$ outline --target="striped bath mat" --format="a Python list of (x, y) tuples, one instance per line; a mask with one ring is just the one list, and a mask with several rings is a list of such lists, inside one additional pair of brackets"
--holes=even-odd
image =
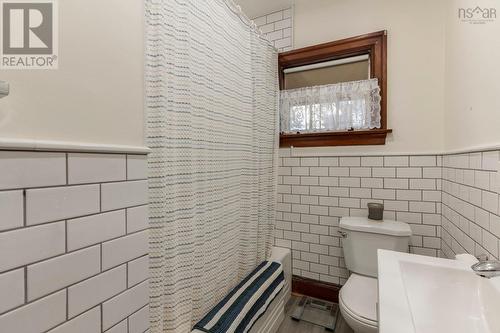
[(201, 320), (194, 326), (193, 333), (199, 333), (203, 332), (214, 333), (246, 333), (264, 312), (283, 287), (285, 282), (282, 264), (278, 262), (264, 261), (238, 285), (220, 302)]

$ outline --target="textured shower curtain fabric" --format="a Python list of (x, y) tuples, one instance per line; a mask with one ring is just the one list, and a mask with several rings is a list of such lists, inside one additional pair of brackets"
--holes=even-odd
[(247, 274), (268, 256), (273, 241), (277, 179), (278, 118), (277, 55), (275, 49), (264, 40), (237, 14), (233, 3), (225, 0), (146, 0), (147, 43), (146, 60), (146, 87), (148, 118), (148, 144), (152, 151), (149, 157), (150, 183), (150, 243), (151, 299), (150, 312), (152, 333), (186, 332)]

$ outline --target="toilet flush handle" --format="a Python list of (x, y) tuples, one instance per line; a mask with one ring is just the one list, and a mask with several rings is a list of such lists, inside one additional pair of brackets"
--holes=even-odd
[(347, 238), (347, 233), (341, 230), (338, 230), (338, 232), (341, 236), (343, 238)]

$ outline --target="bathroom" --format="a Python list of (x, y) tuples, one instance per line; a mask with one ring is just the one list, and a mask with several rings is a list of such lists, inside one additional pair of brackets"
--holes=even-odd
[(372, 0), (106, 0), (1, 0), (0, 12), (0, 333), (198, 333), (202, 332), (299, 333), (414, 333), (455, 332), (500, 333), (500, 177), (500, 70), (496, 62), (500, 57), (500, 2), (493, 0)]

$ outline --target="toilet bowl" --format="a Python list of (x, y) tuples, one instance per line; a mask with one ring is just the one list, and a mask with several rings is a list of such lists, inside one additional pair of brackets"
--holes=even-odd
[(363, 276), (353, 273), (340, 291), (339, 296), (339, 306), (343, 317), (349, 326), (357, 333), (378, 333), (377, 308), (376, 310), (377, 298), (377, 279), (375, 278)]
[(408, 252), (409, 238), (411, 234), (411, 230), (408, 224), (403, 222), (386, 220), (380, 221), (375, 221), (362, 217), (343, 217), (340, 221), (340, 231), (346, 266), (351, 273), (350, 277), (340, 291), (339, 296), (339, 305), (341, 313), (348, 325), (357, 333), (378, 333), (378, 325), (377, 304), (378, 300), (377, 273), (377, 249), (384, 249), (404, 252)]

